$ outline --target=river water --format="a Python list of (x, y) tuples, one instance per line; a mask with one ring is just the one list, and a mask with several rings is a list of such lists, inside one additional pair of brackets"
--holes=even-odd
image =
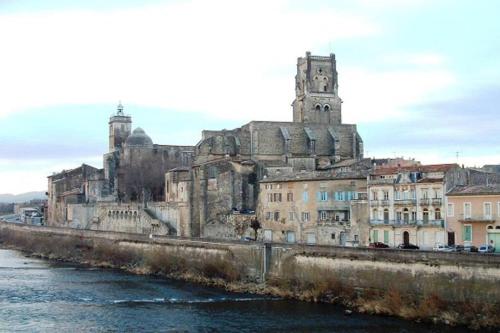
[(391, 318), (353, 314), (347, 317), (341, 308), (326, 304), (314, 304), (253, 295), (229, 293), (219, 289), (203, 287), (188, 283), (143, 276), (138, 276), (114, 270), (97, 269), (45, 261), (26, 257), (20, 252), (0, 249), (0, 332), (26, 331), (31, 332), (222, 332), (319, 332), (379, 333), (466, 332), (458, 329), (417, 324)]

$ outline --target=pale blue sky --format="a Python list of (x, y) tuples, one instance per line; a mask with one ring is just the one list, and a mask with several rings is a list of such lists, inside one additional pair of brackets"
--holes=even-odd
[(291, 120), (296, 58), (308, 51), (325, 56), (334, 51), (337, 57), (344, 122), (357, 124), (365, 143), (366, 155), (379, 157), (396, 156), (414, 157), (425, 163), (456, 162), (456, 151), (460, 152), (459, 162), (471, 165), (500, 163), (499, 107), (500, 103), (500, 24), (496, 16), (500, 11), (500, 3), (495, 1), (366, 0), (342, 1), (159, 1), (28, 1), (0, 1), (0, 126), (0, 193), (46, 189), (46, 176), (53, 171), (77, 166), (83, 162), (101, 167), (102, 154), (107, 150), (107, 119), (121, 99), (126, 111), (133, 116), (134, 125), (144, 128), (156, 144), (196, 144), (202, 129), (234, 128), (252, 120)]

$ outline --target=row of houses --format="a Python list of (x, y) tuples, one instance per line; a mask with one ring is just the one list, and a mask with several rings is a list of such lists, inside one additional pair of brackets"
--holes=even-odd
[(498, 174), (466, 169), (455, 164), (421, 165), (417, 162), (393, 165), (372, 166), (368, 163), (353, 161), (351, 165), (345, 164), (332, 170), (300, 173), (275, 172), (261, 180), (257, 216), (262, 223), (264, 240), (278, 242), (297, 242), (324, 245), (365, 246), (371, 243), (379, 242), (395, 247), (401, 244), (414, 244), (423, 249), (431, 249), (437, 245), (468, 245), (497, 244), (500, 252), (500, 185), (489, 183), (497, 180)]

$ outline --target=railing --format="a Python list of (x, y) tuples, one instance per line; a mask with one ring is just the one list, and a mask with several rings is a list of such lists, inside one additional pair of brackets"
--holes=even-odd
[(420, 205), (423, 206), (428, 206), (430, 203), (430, 199), (428, 198), (421, 198), (419, 201)]
[(464, 217), (463, 214), (460, 214), (459, 221), (467, 223), (468, 222), (478, 222), (493, 223), (497, 220), (492, 216), (476, 215), (473, 215), (469, 217)]
[(398, 199), (394, 200), (394, 205), (415, 205), (416, 203), (416, 199)]
[(432, 205), (437, 206), (441, 206), (442, 204), (442, 198), (433, 198), (432, 201)]
[(444, 227), (444, 220), (407, 220), (409, 221), (401, 220), (387, 220), (371, 219), (370, 222), (371, 225), (381, 225), (400, 226), (404, 227), (405, 226), (431, 226)]

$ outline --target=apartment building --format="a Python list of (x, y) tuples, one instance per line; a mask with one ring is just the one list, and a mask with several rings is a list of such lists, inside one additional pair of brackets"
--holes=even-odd
[(367, 192), (366, 183), (366, 173), (348, 174), (332, 176), (321, 172), (302, 173), (285, 176), (278, 176), (268, 177), (260, 181), (260, 189), (257, 216), (262, 225), (264, 241), (279, 242), (351, 246), (366, 245), (369, 237)]
[(443, 244), (447, 242), (446, 225), (444, 210), (446, 206), (445, 193), (457, 184), (462, 184), (465, 180), (465, 172), (457, 164), (439, 164), (437, 165), (429, 165), (385, 167), (375, 168), (371, 173), (368, 180), (368, 187), (370, 214), (370, 242), (382, 242), (392, 247), (402, 244), (414, 244), (423, 249), (429, 249), (438, 244)]
[(495, 184), (491, 185), (457, 186), (447, 194), (447, 215), (449, 239), (453, 241), (453, 244), (480, 246), (484, 244), (488, 244), (494, 246), (496, 252), (500, 252), (500, 184)]

